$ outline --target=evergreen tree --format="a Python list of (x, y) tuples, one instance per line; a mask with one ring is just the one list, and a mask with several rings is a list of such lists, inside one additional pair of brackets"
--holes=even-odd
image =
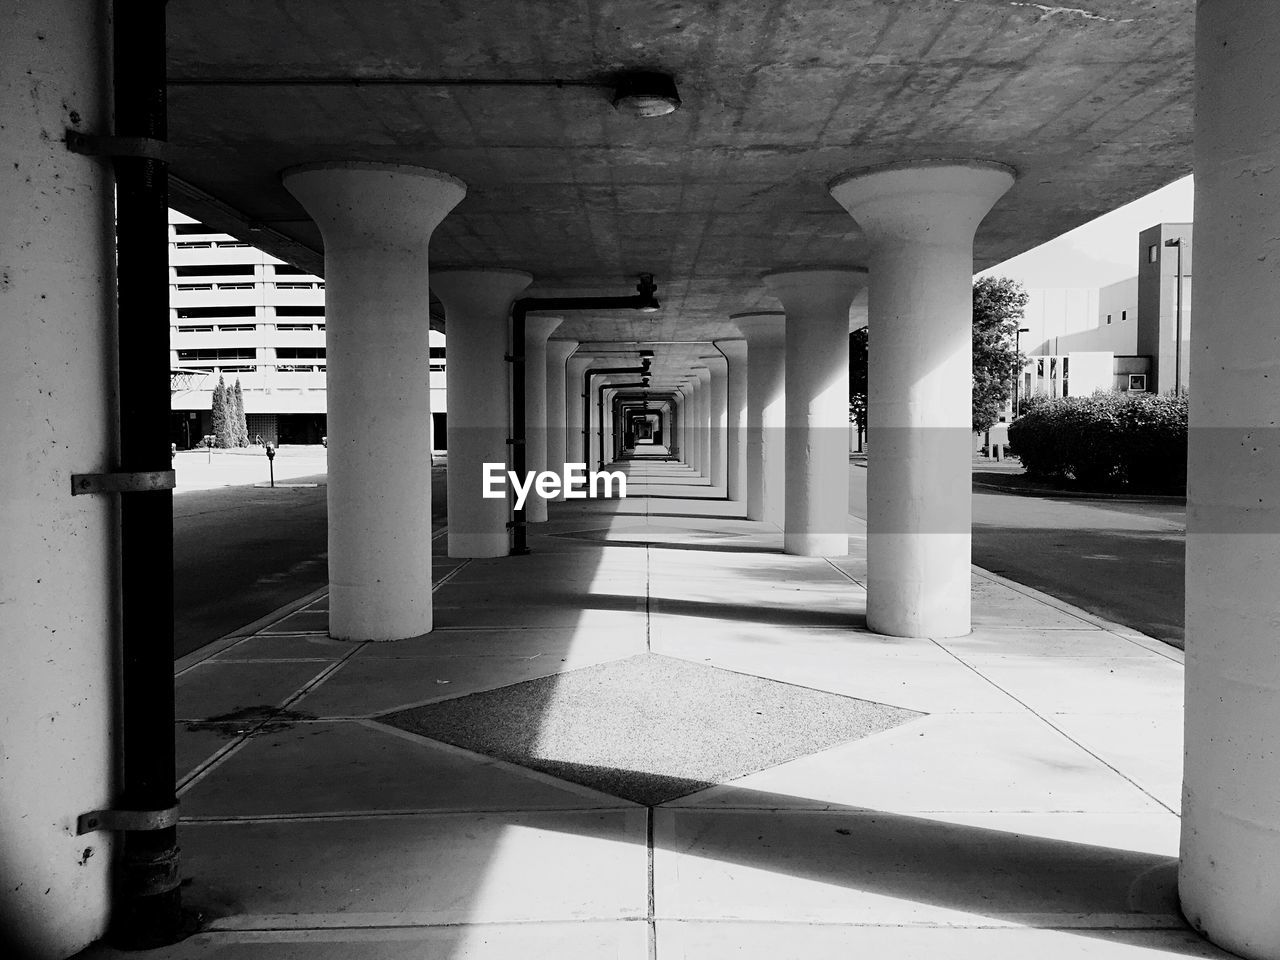
[(867, 427), (868, 355), (868, 328), (864, 326), (852, 332), (849, 340), (850, 354), (849, 366), (850, 372), (850, 418), (856, 425), (858, 433), (858, 449), (862, 449)]
[(1010, 397), (1012, 390), (1012, 377), (1020, 366), (1020, 355), (1016, 347), (1016, 337), (1029, 298), (1021, 283), (1008, 277), (981, 278), (975, 282), (973, 292), (973, 399), (972, 423), (974, 432), (982, 432), (990, 428), (998, 419), (1001, 410)]
[(230, 395), (232, 409), (231, 413), (232, 433), (235, 446), (240, 447), (246, 447), (250, 444), (247, 429), (247, 421), (244, 409), (242, 387), (238, 376)]
[(214, 445), (219, 448), (226, 448), (234, 445), (231, 422), (230, 393), (221, 374), (213, 393), (211, 412), (211, 431), (215, 438)]

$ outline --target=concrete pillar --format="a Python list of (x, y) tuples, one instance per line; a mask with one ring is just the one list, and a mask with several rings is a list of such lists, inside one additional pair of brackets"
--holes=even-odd
[(714, 343), (727, 360), (726, 492), (727, 498), (732, 501), (746, 501), (747, 453), (747, 372), (748, 354), (746, 340), (723, 340)]
[(697, 433), (696, 442), (698, 454), (698, 467), (700, 474), (710, 481), (712, 477), (712, 442), (711, 438), (712, 420), (712, 403), (711, 370), (704, 365), (693, 368), (698, 381), (697, 399), (698, 407), (696, 426)]
[(1280, 959), (1280, 622), (1275, 594), (1280, 578), (1280, 389), (1280, 343), (1276, 307), (1280, 299), (1280, 105), (1274, 94), (1280, 82), (1280, 9), (1246, 0), (1201, 0), (1196, 22), (1195, 197), (1196, 280), (1193, 288), (1186, 575), (1186, 660), (1185, 757), (1179, 882), (1182, 907), (1189, 921), (1217, 944), (1245, 958)]
[(865, 270), (807, 270), (772, 274), (765, 277), (766, 286), (782, 303), (785, 313), (785, 410), (786, 438), (784, 553), (806, 556), (845, 556), (848, 542), (848, 310), (854, 294), (865, 281)]
[(727, 359), (718, 351), (714, 354), (699, 358), (707, 367), (709, 378), (709, 427), (708, 438), (709, 476), (713, 487), (723, 488), (726, 484), (728, 411), (727, 404)]
[[(567, 388), (569, 383), (567, 362), (578, 345), (577, 340), (548, 340), (546, 347), (547, 362), (545, 367), (546, 387), (547, 421), (546, 459), (548, 468), (560, 472), (569, 460), (568, 452), (571, 442)], [(560, 501), (565, 499), (563, 491), (555, 499)]]
[(320, 228), (325, 247), (328, 462), (328, 559), (330, 583), (330, 634), (338, 639), (393, 640), (428, 633), (432, 628), (430, 452), (425, 424), (430, 424), (428, 289), (428, 246), (433, 229), (465, 195), (465, 185), (446, 174), (418, 167), (353, 162), (311, 164), (285, 171), (284, 182)]
[(926, 161), (888, 165), (855, 174), (831, 187), (833, 196), (857, 219), (871, 245), (869, 304), (869, 326), (875, 345), (869, 376), (869, 446), (874, 452), (868, 462), (868, 620), (872, 630), (889, 635), (943, 637), (965, 635), (970, 629), (972, 310), (973, 236), (982, 218), (1014, 182), (1013, 170), (1000, 164), (981, 161)]
[(448, 556), (476, 558), (507, 556), (511, 543), (506, 526), (510, 511), (509, 498), (484, 498), (483, 463), (508, 463), (509, 411), (509, 370), (504, 358), (508, 342), (510, 309), (514, 299), (533, 279), (528, 273), (505, 270), (451, 270), (432, 273), (430, 286), (445, 306), (448, 349), (447, 401), (448, 405)]
[[(549, 434), (547, 375), (548, 354), (547, 341), (551, 334), (564, 320), (560, 317), (533, 314), (526, 316), (525, 322), (526, 470), (539, 474), (548, 469)], [(526, 499), (525, 507), (527, 523), (541, 523), (547, 520), (546, 500), (533, 490)], [(563, 470), (563, 463), (552, 464), (557, 473)]]
[(76, 836), (76, 816), (113, 805), (114, 742), (117, 642), (115, 519), (119, 501), (111, 495), (71, 495), (71, 474), (110, 472), (115, 456), (113, 408), (113, 187), (107, 162), (67, 151), (62, 131), (107, 132), (107, 20), (103, 3), (52, 0), (10, 7), (0, 38), (0, 155), (0, 222), (4, 236), (0, 281), (0, 532), (0, 626), (4, 660), (0, 675), (0, 950), (6, 957), (61, 958), (77, 952), (104, 933), (108, 918), (113, 841), (110, 832)]
[(564, 382), (564, 398), (566, 426), (566, 462), (588, 463), (588, 455), (584, 449), (582, 436), (583, 428), (583, 379), (585, 372), (595, 359), (589, 356), (575, 355), (570, 357), (566, 363)]
[(746, 486), (748, 519), (769, 522), (781, 527), (784, 521), (785, 463), (785, 362), (784, 314), (780, 312), (759, 312), (734, 315), (731, 319), (747, 340), (747, 393)]

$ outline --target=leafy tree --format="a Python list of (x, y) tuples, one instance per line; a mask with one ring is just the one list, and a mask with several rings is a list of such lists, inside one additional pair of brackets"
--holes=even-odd
[(1012, 393), (1012, 376), (1020, 367), (1021, 356), (1016, 348), (1016, 337), (1029, 297), (1020, 282), (1008, 278), (994, 277), (976, 280), (973, 290), (973, 382), (972, 423), (974, 432), (983, 432), (997, 422), (1000, 412)]
[(850, 359), (849, 363), (850, 375), (849, 385), (850, 399), (850, 418), (857, 426), (859, 451), (862, 448), (867, 426), (868, 356), (867, 348), (868, 340), (868, 328), (864, 326), (850, 333)]
[[(1023, 319), (1028, 296), (1020, 283), (1008, 278), (982, 278), (973, 285), (973, 371), (972, 422), (974, 432), (984, 432), (995, 423), (1012, 390), (1012, 376), (1020, 366), (1021, 355), (1016, 348), (1016, 333)], [(866, 430), (867, 420), (868, 360), (868, 328), (864, 327), (850, 334), (850, 417), (857, 424), (860, 435)]]
[(247, 430), (247, 422), (244, 410), (242, 387), (238, 376), (229, 396), (231, 409), (231, 427), (234, 445), (238, 447), (246, 447), (250, 444)]
[(215, 438), (214, 445), (219, 448), (227, 448), (235, 445), (232, 424), (232, 413), (230, 392), (225, 383), (224, 377), (220, 374), (218, 382), (213, 392), (211, 412), (211, 431)]

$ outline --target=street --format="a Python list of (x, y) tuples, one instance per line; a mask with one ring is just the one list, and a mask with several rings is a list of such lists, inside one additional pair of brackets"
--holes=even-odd
[[(977, 491), (973, 495), (973, 562), (986, 569), (1042, 591), (1112, 621), (1126, 625), (1179, 647), (1183, 645), (1185, 507), (1178, 505), (1137, 500), (1077, 499), (1036, 497)], [(855, 516), (866, 517), (866, 468), (851, 465), (850, 510)]]
[[(327, 491), (325, 474), (300, 475), (287, 454), (277, 460), (278, 472), (288, 475), (292, 484), (313, 483), (317, 486), (276, 485), (275, 489), (245, 485), (200, 489), (198, 484), (207, 478), (194, 470), (203, 454), (191, 454), (186, 476), (193, 487), (182, 491), (182, 469), (174, 509), (175, 659), (260, 618), (327, 583)], [(445, 490), (443, 466), (432, 468), (433, 518), (442, 524), (445, 511)]]

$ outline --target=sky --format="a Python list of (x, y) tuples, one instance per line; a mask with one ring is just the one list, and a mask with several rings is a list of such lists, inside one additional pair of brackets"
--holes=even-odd
[(1003, 276), (1019, 280), (1028, 288), (1098, 288), (1137, 275), (1137, 235), (1142, 230), (1163, 222), (1191, 222), (1193, 218), (1193, 185), (1191, 175), (1186, 177), (1085, 224), (1025, 253), (996, 265), (976, 276)]

